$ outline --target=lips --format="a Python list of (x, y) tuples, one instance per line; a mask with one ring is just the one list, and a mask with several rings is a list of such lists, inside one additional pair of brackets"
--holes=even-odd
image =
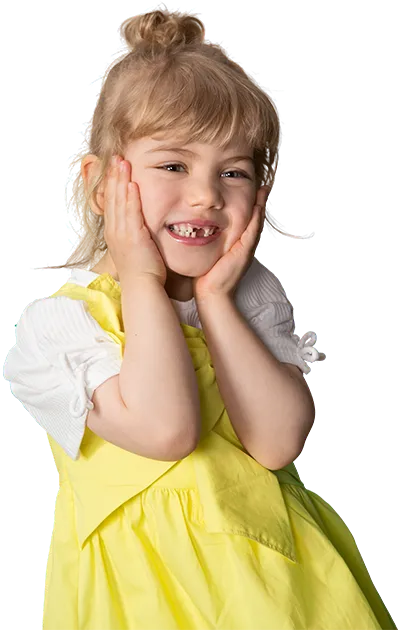
[(217, 228), (212, 235), (207, 237), (201, 236), (195, 236), (197, 237), (190, 236), (186, 237), (176, 233), (167, 226), (164, 226), (166, 230), (173, 239), (179, 243), (184, 244), (188, 246), (203, 246), (208, 245), (212, 243), (218, 239), (221, 234), (222, 230)]
[(178, 221), (174, 221), (169, 224), (165, 224), (169, 227), (173, 225), (188, 224), (194, 227), (214, 227), (220, 229), (221, 229), (220, 225), (216, 222), (212, 222), (204, 220), (196, 219), (193, 220)]
[[(202, 226), (197, 226), (191, 225), (190, 227), (194, 228), (196, 231), (196, 237), (200, 237), (200, 238), (204, 236), (204, 230), (207, 228)], [(206, 226), (208, 227), (213, 227), (213, 234), (217, 234), (222, 230), (218, 226)], [(178, 224), (172, 224), (168, 226), (166, 226), (169, 232), (175, 233), (174, 228), (173, 230), (173, 225), (180, 225)]]

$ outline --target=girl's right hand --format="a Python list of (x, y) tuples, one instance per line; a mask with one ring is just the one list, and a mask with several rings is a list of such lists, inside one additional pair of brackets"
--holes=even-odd
[[(104, 193), (104, 238), (120, 279), (128, 275), (136, 277), (155, 278), (163, 287), (166, 283), (167, 273), (163, 259), (145, 223), (141, 208), (139, 188), (136, 182), (131, 182), (131, 166), (129, 162), (123, 160), (118, 156), (114, 156), (118, 159), (116, 165), (111, 165), (106, 177)], [(128, 182), (132, 183), (133, 189), (128, 189)], [(121, 163), (125, 166), (123, 172), (119, 167)]]

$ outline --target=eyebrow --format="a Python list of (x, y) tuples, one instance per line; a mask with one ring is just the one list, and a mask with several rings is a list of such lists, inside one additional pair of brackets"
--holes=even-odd
[[(163, 145), (152, 149), (144, 153), (150, 153), (162, 151), (170, 151), (179, 153), (188, 154), (194, 156), (198, 155), (196, 153), (190, 150), (179, 147), (172, 147), (165, 145)], [(245, 155), (239, 155), (235, 156), (230, 156), (225, 159), (228, 160), (245, 160), (251, 162), (254, 166), (255, 160), (251, 156)]]

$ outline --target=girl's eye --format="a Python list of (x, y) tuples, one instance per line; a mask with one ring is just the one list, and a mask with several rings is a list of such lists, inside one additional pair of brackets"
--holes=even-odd
[[(173, 167), (180, 167), (184, 168), (183, 165), (175, 163), (171, 163), (173, 164), (166, 164), (157, 168), (166, 169)], [(241, 171), (237, 170), (232, 170), (227, 172), (228, 173), (236, 173), (240, 175), (241, 177), (248, 178), (248, 175), (245, 173)], [(169, 172), (173, 172), (175, 171), (171, 171)], [(236, 177), (233, 178), (236, 179)]]

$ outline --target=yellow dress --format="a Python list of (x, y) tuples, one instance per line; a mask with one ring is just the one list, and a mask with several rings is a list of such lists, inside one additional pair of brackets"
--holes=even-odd
[[(397, 629), (376, 590), (349, 529), (330, 505), (303, 485), (293, 463), (276, 472), (264, 468), (245, 451), (232, 426), (219, 393), (212, 362), (203, 330), (181, 323), (198, 381), (202, 418), (202, 438), (196, 450), (183, 460), (168, 463), (138, 456), (103, 440), (86, 427), (78, 460), (73, 460), (52, 437), (48, 437), (60, 478), (46, 575), (43, 630), (354, 630)], [(66, 282), (52, 297), (63, 296), (86, 301), (89, 312), (120, 347), (123, 356), (124, 341), (120, 287), (109, 274), (102, 274), (85, 287)]]

